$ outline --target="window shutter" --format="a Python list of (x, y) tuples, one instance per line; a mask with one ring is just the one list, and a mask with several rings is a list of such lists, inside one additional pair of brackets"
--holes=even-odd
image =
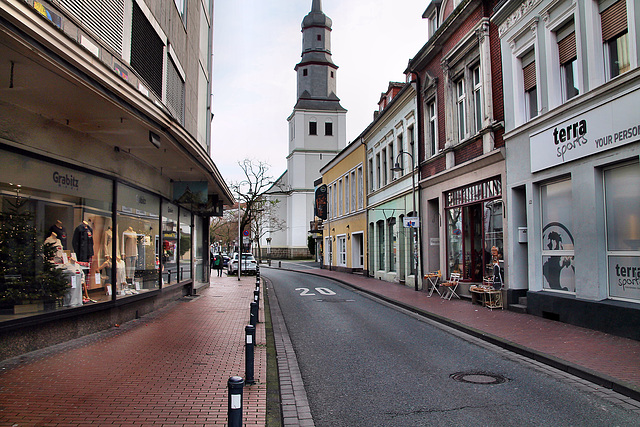
[(132, 26), (131, 51), (131, 66), (150, 87), (150, 88), (160, 99), (162, 96), (163, 62), (164, 48), (164, 44), (153, 28), (151, 24), (135, 1), (133, 3)]
[(558, 42), (559, 58), (560, 64), (564, 64), (572, 60), (577, 57), (576, 48), (576, 41), (575, 32), (573, 32)]
[(524, 91), (528, 91), (536, 86), (536, 77), (535, 64), (535, 60), (523, 68), (524, 86)]
[(59, 0), (59, 3), (66, 9), (101, 40), (117, 53), (122, 55), (122, 48), (124, 13), (124, 0), (102, 0), (99, 2), (91, 0)]
[(627, 30), (627, 19), (626, 0), (620, 0), (602, 12), (601, 13), (601, 21), (603, 41), (605, 42), (613, 38), (623, 32)]

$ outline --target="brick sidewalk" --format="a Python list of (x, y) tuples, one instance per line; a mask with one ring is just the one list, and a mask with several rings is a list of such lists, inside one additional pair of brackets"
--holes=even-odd
[[(198, 298), (186, 298), (148, 316), (117, 328), (2, 362), (0, 378), (0, 426), (83, 426), (87, 425), (186, 426), (227, 425), (227, 382), (230, 376), (245, 376), (245, 326), (249, 323), (250, 305), (255, 287), (255, 277), (220, 278), (213, 276), (211, 287), (200, 290)], [(266, 342), (263, 307), (260, 303), (260, 313), (256, 333), (255, 360), (255, 385), (245, 386), (243, 400), (244, 426), (264, 426), (266, 419)]]

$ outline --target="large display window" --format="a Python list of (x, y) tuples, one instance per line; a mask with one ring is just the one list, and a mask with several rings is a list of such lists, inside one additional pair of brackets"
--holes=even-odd
[(150, 291), (159, 288), (159, 271), (158, 245), (160, 234), (160, 202), (159, 198), (150, 194), (123, 184), (119, 184), (117, 190), (117, 215), (116, 264), (116, 290), (118, 298)]
[(501, 197), (501, 179), (497, 177), (445, 193), (447, 229), (447, 256), (449, 273), (461, 273), (463, 279), (472, 282), (483, 282), (483, 278), (491, 274), (492, 266), (491, 248), (495, 246), (498, 252), (500, 263), (503, 263), (503, 203)]
[(179, 263), (179, 280), (182, 281), (192, 278), (191, 263), (191, 259), (194, 252), (193, 248), (192, 227), (192, 216), (190, 212), (184, 209), (180, 209), (180, 213), (179, 216), (180, 220)]
[(575, 272), (573, 226), (573, 210), (572, 183), (570, 179), (545, 184), (540, 186), (540, 192), (542, 212), (542, 231), (541, 235), (542, 243), (542, 256), (543, 288), (549, 290), (575, 292)]
[(604, 170), (604, 187), (605, 191), (608, 275), (609, 296), (613, 298), (636, 302), (640, 302), (640, 163), (635, 162)]
[(112, 300), (111, 287), (103, 266), (108, 256), (112, 239), (112, 213), (113, 185), (112, 181), (53, 164), (1, 150), (2, 166), (0, 170), (0, 261), (0, 320), (8, 320), (54, 310), (59, 310)]
[(169, 203), (164, 203), (162, 210), (162, 221), (163, 245), (161, 253), (162, 276), (164, 284), (172, 284), (177, 283), (179, 279), (178, 270), (178, 207)]

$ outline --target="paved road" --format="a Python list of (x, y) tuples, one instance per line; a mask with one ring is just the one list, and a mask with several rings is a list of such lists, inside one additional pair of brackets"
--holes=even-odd
[[(297, 356), (315, 425), (322, 426), (519, 425), (591, 426), (612, 425), (638, 425), (638, 415), (595, 396), (520, 363), (505, 355), (478, 346), (445, 331), (440, 327), (425, 320), (372, 300), (368, 297), (320, 277), (272, 269), (264, 269), (262, 274), (272, 282)], [(502, 384), (486, 384), (493, 376), (505, 379)], [(472, 382), (461, 382), (451, 378), (460, 373), (460, 379)]]

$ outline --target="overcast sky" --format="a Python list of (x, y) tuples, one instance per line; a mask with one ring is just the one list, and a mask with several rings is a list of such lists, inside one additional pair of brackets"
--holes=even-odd
[[(293, 67), (301, 60), (302, 44), (301, 22), (311, 9), (312, 0), (214, 0), (214, 42), (212, 158), (227, 183), (237, 182), (244, 179), (237, 162), (247, 158), (265, 162), (270, 165), (269, 175), (277, 179), (286, 169), (286, 158), (288, 154), (288, 128), (287, 121), (296, 102), (296, 74)], [(331, 37), (333, 62), (339, 67), (337, 74), (337, 94), (343, 107), (347, 109), (347, 143), (356, 138), (371, 122), (381, 93), (386, 90), (390, 81), (405, 81), (404, 71), (409, 61), (426, 42), (427, 22), (421, 16), (431, 0), (322, 0), (323, 12), (333, 21)]]

